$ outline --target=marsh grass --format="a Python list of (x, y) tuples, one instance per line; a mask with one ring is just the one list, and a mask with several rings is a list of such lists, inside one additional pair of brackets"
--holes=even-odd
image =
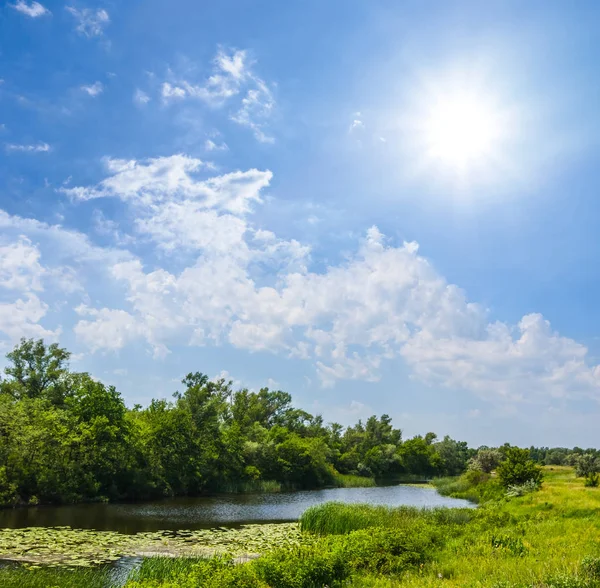
[(245, 480), (247, 481), (232, 482), (221, 485), (218, 490), (221, 493), (250, 494), (251, 493), (274, 493), (281, 492), (284, 488), (282, 483), (271, 480)]
[(88, 569), (28, 568), (17, 566), (0, 567), (0, 587), (5, 588), (112, 588), (108, 571), (104, 569)]
[(336, 473), (334, 476), (334, 485), (337, 487), (346, 488), (373, 487), (378, 486), (374, 478), (367, 477), (354, 475)]
[(447, 508), (421, 509), (414, 507), (396, 507), (374, 506), (367, 504), (350, 504), (335, 502), (330, 502), (307, 509), (300, 518), (301, 531), (322, 535), (345, 534), (354, 531), (373, 527), (405, 529), (416, 522), (443, 525), (463, 524), (471, 520), (474, 515), (473, 509), (451, 509)]

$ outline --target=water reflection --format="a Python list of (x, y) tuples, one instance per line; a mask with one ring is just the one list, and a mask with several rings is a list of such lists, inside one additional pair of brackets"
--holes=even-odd
[(400, 485), (374, 488), (348, 488), (268, 494), (229, 495), (195, 498), (178, 498), (134, 504), (89, 504), (53, 507), (33, 507), (0, 511), (0, 527), (20, 528), (31, 526), (69, 526), (75, 528), (118, 531), (125, 533), (148, 532), (162, 530), (195, 529), (263, 522), (295, 521), (310, 506), (329, 501), (340, 501), (350, 503), (366, 503), (391, 506), (406, 505), (421, 507), (468, 507), (472, 505), (466, 501), (443, 497), (432, 488)]

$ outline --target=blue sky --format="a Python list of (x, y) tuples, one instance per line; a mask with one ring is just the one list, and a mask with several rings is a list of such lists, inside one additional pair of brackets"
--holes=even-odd
[(317, 1), (293, 2), (72, 2), (14, 0), (0, 6), (0, 348), (5, 352), (22, 336), (56, 340), (74, 352), (72, 366), (118, 386), (129, 404), (171, 395), (184, 373), (199, 370), (215, 378), (225, 372), (239, 386), (284, 388), (306, 409), (347, 425), (371, 414), (389, 413), (407, 436), (432, 430), (479, 444), (597, 445), (600, 390), (600, 294), (598, 221), (600, 90), (597, 3)]

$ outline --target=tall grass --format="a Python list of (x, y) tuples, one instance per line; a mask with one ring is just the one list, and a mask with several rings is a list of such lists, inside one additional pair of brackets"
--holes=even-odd
[(464, 499), (479, 504), (504, 498), (505, 491), (497, 480), (481, 472), (471, 471), (457, 478), (439, 478), (435, 479), (431, 482), (441, 495)]
[(28, 568), (13, 566), (0, 567), (0, 587), (5, 588), (110, 588), (110, 575), (105, 569), (77, 569), (45, 568)]
[(275, 493), (283, 491), (283, 485), (279, 482), (268, 480), (245, 480), (247, 481), (232, 482), (221, 485), (218, 489), (219, 492), (228, 493), (244, 494), (247, 493)]
[(334, 478), (334, 484), (336, 487), (347, 488), (370, 487), (374, 487), (377, 485), (374, 478), (354, 475), (347, 474), (343, 474), (335, 473)]
[(335, 502), (331, 502), (311, 507), (304, 512), (300, 519), (301, 531), (323, 535), (346, 534), (353, 531), (375, 527), (405, 529), (410, 528), (416, 522), (427, 522), (442, 525), (463, 524), (471, 520), (474, 515), (473, 509), (450, 509), (446, 508), (426, 509), (420, 509), (413, 507), (395, 507), (375, 506), (367, 504), (350, 504)]

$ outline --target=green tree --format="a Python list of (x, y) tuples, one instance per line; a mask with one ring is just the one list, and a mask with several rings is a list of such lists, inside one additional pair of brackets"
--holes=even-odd
[(7, 355), (10, 365), (5, 368), (5, 374), (12, 378), (7, 382), (3, 383), (3, 391), (13, 395), (16, 399), (25, 397), (34, 398), (46, 398), (54, 404), (59, 405), (63, 403), (68, 393), (68, 361), (71, 353), (61, 348), (56, 343), (46, 346), (42, 340), (21, 339), (20, 343)]
[(521, 485), (527, 482), (532, 481), (540, 487), (543, 477), (542, 469), (530, 458), (529, 450), (516, 447), (505, 447), (505, 460), (498, 466), (496, 471), (501, 482), (504, 487), (515, 485)]
[(468, 465), (468, 469), (473, 470), (478, 470), (488, 474), (497, 468), (504, 458), (504, 454), (498, 450), (486, 448), (480, 448), (476, 455), (469, 460)]

